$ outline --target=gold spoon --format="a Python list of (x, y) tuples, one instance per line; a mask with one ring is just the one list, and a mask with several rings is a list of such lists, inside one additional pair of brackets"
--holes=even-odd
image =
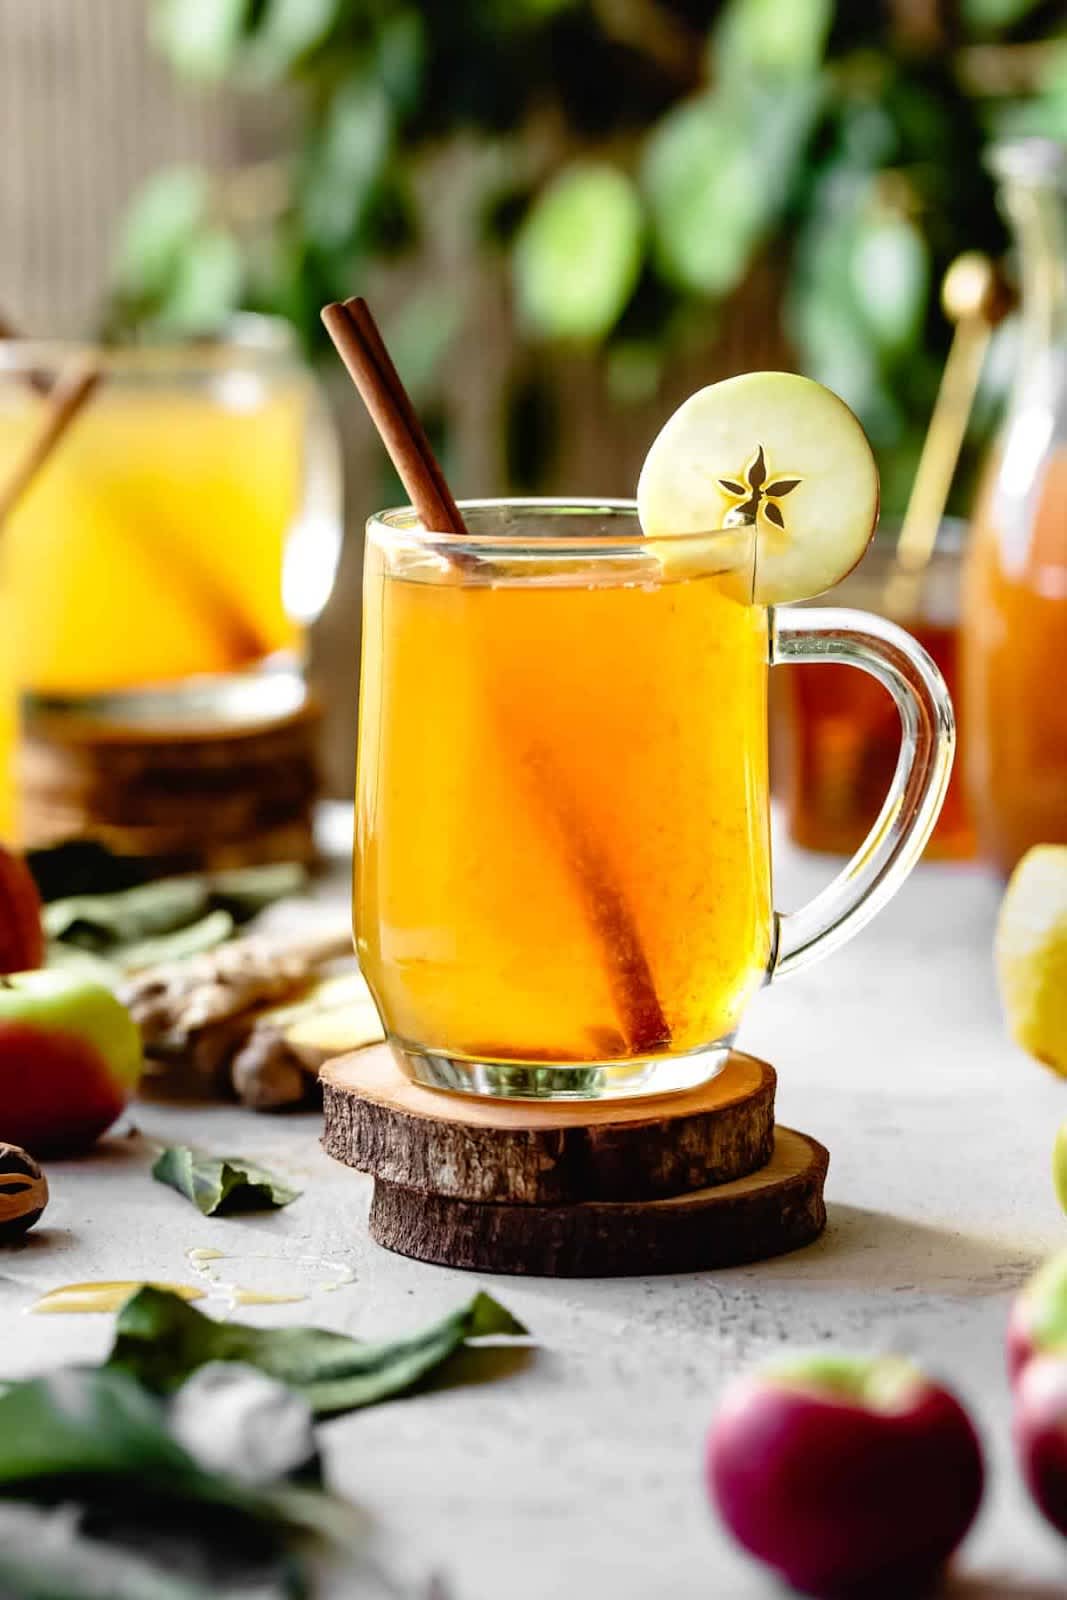
[(894, 566), (886, 588), (884, 608), (889, 615), (910, 616), (917, 607), (921, 576), (933, 553), (993, 329), (1009, 309), (1013, 299), (992, 261), (980, 251), (968, 251), (957, 258), (946, 272), (942, 287), (942, 304), (955, 329), (897, 543)]

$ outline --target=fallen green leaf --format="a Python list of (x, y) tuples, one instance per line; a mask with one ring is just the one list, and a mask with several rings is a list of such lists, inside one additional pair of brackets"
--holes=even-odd
[(84, 1512), (68, 1504), (55, 1509), (28, 1504), (0, 1504), (0, 1594), (7, 1600), (243, 1600), (248, 1600), (248, 1581), (254, 1582), (254, 1600), (290, 1600), (304, 1591), (287, 1559), (280, 1574), (269, 1571), (276, 1564), (262, 1558), (253, 1574), (245, 1573), (233, 1585), (220, 1577), (202, 1557), (196, 1562), (201, 1572), (185, 1576), (180, 1572), (182, 1540), (173, 1527), (159, 1537), (159, 1554), (154, 1556), (152, 1531), (145, 1527), (136, 1549), (83, 1529)]
[(152, 1167), (152, 1176), (158, 1181), (173, 1188), (188, 1199), (206, 1216), (231, 1212), (284, 1207), (300, 1196), (301, 1191), (292, 1187), (265, 1168), (239, 1157), (217, 1157), (186, 1146), (172, 1146), (164, 1149)]
[(203, 1364), (212, 1361), (245, 1362), (299, 1391), (319, 1417), (334, 1414), (389, 1400), (409, 1390), (469, 1340), (490, 1335), (525, 1335), (526, 1329), (501, 1305), (484, 1292), (419, 1333), (384, 1342), (362, 1343), (340, 1333), (309, 1327), (261, 1328), (233, 1322), (218, 1323), (169, 1292), (147, 1286), (130, 1298), (119, 1314), (109, 1365), (133, 1374), (152, 1389), (167, 1393)]
[(235, 930), (234, 918), (228, 910), (216, 909), (198, 920), (168, 933), (130, 943), (121, 947), (116, 953), (118, 963), (124, 973), (138, 972), (160, 964), (181, 960), (214, 949), (231, 937)]
[[(307, 1592), (305, 1560), (292, 1549), (291, 1535), (315, 1534), (349, 1547), (359, 1535), (355, 1513), (306, 1476), (251, 1479), (239, 1448), (252, 1430), (267, 1428), (278, 1415), (278, 1396), (265, 1389), (259, 1424), (250, 1415), (248, 1376), (235, 1366), (233, 1382), (239, 1389), (243, 1413), (239, 1427), (230, 1429), (232, 1450), (224, 1455), (225, 1427), (212, 1436), (213, 1460), (203, 1461), (176, 1438), (168, 1405), (118, 1368), (63, 1369), (48, 1377), (16, 1383), (0, 1396), (0, 1594), (51, 1600), (199, 1600), (204, 1595), (298, 1596)], [(215, 1383), (189, 1395), (182, 1419), (186, 1437), (205, 1437), (211, 1414), (220, 1415), (219, 1387)], [(61, 1500), (64, 1516), (45, 1525), (30, 1508), (5, 1502)]]
[(306, 869), (293, 862), (214, 874), (160, 878), (131, 887), (125, 885), (109, 893), (85, 892), (53, 900), (44, 908), (43, 921), (48, 939), (104, 956), (130, 968), (183, 957), (214, 946), (229, 936), (235, 925), (242, 924), (278, 900), (299, 892), (306, 880)]
[(128, 942), (164, 934), (193, 923), (211, 908), (207, 881), (198, 877), (164, 879), (112, 894), (77, 896), (52, 902), (43, 911), (43, 923), (47, 935), (91, 950), (104, 951)]

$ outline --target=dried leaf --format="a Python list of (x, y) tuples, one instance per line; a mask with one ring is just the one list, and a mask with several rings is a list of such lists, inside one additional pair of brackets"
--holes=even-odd
[(211, 1361), (244, 1362), (302, 1393), (316, 1415), (330, 1415), (386, 1401), (407, 1391), (457, 1351), (467, 1340), (490, 1335), (523, 1335), (527, 1330), (502, 1306), (484, 1292), (419, 1333), (384, 1342), (362, 1343), (340, 1333), (311, 1327), (263, 1328), (207, 1317), (170, 1292), (147, 1286), (128, 1300), (120, 1312), (109, 1364), (131, 1373), (151, 1388), (165, 1392), (177, 1386), (197, 1368)]
[(297, 1198), (302, 1191), (293, 1188), (263, 1167), (239, 1157), (215, 1157), (183, 1145), (165, 1148), (151, 1169), (156, 1180), (173, 1188), (190, 1200), (205, 1216), (243, 1211), (284, 1207)]

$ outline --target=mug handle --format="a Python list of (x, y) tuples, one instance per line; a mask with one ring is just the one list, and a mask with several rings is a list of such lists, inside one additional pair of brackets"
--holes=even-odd
[(926, 650), (899, 625), (875, 615), (843, 608), (800, 607), (770, 613), (770, 664), (835, 662), (865, 670), (886, 687), (897, 705), (902, 725), (901, 748), (890, 789), (878, 817), (860, 848), (827, 888), (793, 914), (774, 914), (774, 948), (767, 979), (776, 979), (830, 953), (853, 937), (895, 894), (920, 857), (937, 820), (951, 775), (955, 743), (955, 718), (945, 679)]

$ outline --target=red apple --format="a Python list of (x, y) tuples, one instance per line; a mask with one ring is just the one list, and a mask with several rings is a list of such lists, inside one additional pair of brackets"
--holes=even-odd
[(1015, 1299), (1010, 1316), (1007, 1337), (1007, 1355), (1009, 1374), (1014, 1386), (1027, 1362), (1040, 1353), (1061, 1351), (1067, 1359), (1067, 1250), (1050, 1258), (1030, 1279)]
[(41, 902), (34, 879), (23, 858), (0, 845), (0, 974), (24, 971), (39, 967), (44, 958), (44, 940), (41, 917)]
[(128, 1012), (105, 986), (75, 975), (45, 970), (0, 978), (0, 1138), (39, 1156), (76, 1153), (88, 1148), (121, 1112), (137, 1083), (141, 1066), (140, 1035)]
[(1033, 1499), (1048, 1521), (1067, 1538), (1067, 1352), (1060, 1354), (1039, 1354), (1029, 1360), (1016, 1379), (1014, 1391), (1013, 1435), (1022, 1472)]
[(770, 1367), (731, 1386), (710, 1431), (707, 1458), (708, 1491), (731, 1532), (746, 1549), (803, 1592), (820, 1597), (915, 1595), (931, 1582), (962, 1539), (978, 1510), (983, 1484), (983, 1462), (975, 1430), (956, 1398), (901, 1357), (813, 1356)]

